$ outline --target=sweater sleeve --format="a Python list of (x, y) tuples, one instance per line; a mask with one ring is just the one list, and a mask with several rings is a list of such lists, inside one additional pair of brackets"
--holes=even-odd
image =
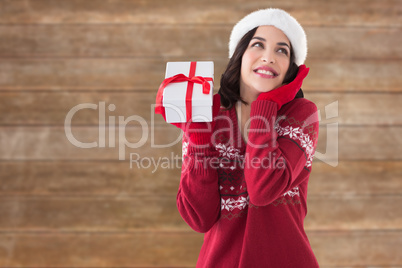
[(198, 232), (203, 233), (209, 231), (218, 219), (220, 212), (220, 197), (218, 185), (217, 160), (218, 160), (216, 151), (212, 147), (204, 148), (197, 148), (197, 146), (191, 146), (183, 134), (183, 160), (180, 185), (177, 196), (177, 207), (182, 217), (191, 228)]
[(319, 126), (317, 109), (313, 102), (305, 101), (300, 101), (292, 104), (292, 108), (288, 109), (283, 116), (277, 117), (277, 105), (271, 101), (259, 100), (252, 103), (250, 115), (250, 127), (246, 152), (245, 167), (245, 178), (251, 203), (257, 206), (264, 206), (270, 204), (284, 194), (300, 184), (307, 179), (311, 169), (311, 164), (316, 146)]

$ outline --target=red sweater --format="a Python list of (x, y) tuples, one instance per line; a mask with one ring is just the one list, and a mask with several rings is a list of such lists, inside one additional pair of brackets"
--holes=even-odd
[(216, 124), (213, 136), (213, 146), (206, 148), (196, 148), (183, 139), (183, 165), (180, 185), (177, 197), (177, 206), (182, 217), (195, 231), (205, 233), (203, 244), (196, 267), (229, 268), (239, 267), (250, 268), (268, 267), (279, 268), (310, 268), (319, 267), (304, 230), (303, 222), (307, 212), (306, 202), (308, 181), (313, 157), (317, 142), (319, 126), (317, 108), (313, 103), (300, 97), (285, 105), (278, 111), (275, 103), (268, 101), (254, 101), (251, 106), (251, 119), (247, 145), (240, 134), (235, 108), (228, 110), (222, 109), (215, 119)]

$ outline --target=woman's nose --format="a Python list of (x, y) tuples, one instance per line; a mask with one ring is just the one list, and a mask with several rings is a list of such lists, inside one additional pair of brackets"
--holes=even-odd
[(262, 54), (261, 60), (264, 62), (270, 63), (274, 63), (275, 62), (275, 58), (274, 53), (273, 53), (266, 51)]

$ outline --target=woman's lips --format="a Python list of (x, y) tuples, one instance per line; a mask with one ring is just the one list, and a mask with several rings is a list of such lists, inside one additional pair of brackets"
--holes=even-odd
[(275, 70), (269, 67), (263, 66), (255, 69), (254, 72), (261, 77), (266, 78), (274, 78), (278, 75)]

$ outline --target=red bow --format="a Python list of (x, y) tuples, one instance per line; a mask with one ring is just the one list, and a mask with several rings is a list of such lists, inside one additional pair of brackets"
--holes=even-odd
[(155, 113), (160, 114), (164, 114), (165, 110), (163, 106), (163, 91), (167, 85), (171, 83), (188, 82), (186, 94), (186, 116), (187, 122), (191, 120), (192, 116), (192, 99), (193, 89), (194, 83), (201, 84), (203, 89), (203, 94), (210, 94), (210, 86), (209, 81), (213, 81), (213, 79), (209, 77), (194, 76), (196, 68), (196, 62), (191, 62), (190, 69), (190, 73), (188, 77), (183, 74), (178, 74), (174, 76), (164, 79), (159, 88), (156, 98), (156, 102)]

